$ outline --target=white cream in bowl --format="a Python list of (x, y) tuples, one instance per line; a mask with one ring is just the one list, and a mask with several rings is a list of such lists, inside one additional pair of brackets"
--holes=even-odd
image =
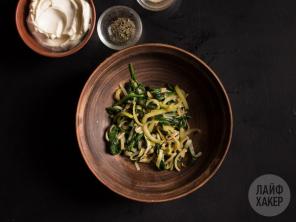
[(92, 16), (92, 11), (89, 3), (85, 0), (31, 0), (30, 9), (27, 21), (29, 29), (40, 44), (45, 47), (54, 51), (65, 51), (70, 49), (79, 44), (84, 36), (90, 28)]

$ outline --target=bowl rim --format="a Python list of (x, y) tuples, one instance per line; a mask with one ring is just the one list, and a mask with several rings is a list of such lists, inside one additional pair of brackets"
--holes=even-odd
[[(29, 1), (28, 2), (25, 7), (30, 3), (29, 0), (19, 0), (17, 4), (15, 15), (16, 28), (23, 42), (32, 50), (38, 54), (46, 57), (55, 58), (60, 58), (64, 57), (69, 56), (81, 50), (88, 43), (92, 36), (95, 28), (96, 26), (96, 10), (95, 5), (93, 0), (87, 0), (89, 3), (91, 8), (92, 14), (91, 22), (90, 27), (86, 34), (78, 44), (72, 48), (66, 51), (60, 52), (51, 51), (40, 45), (41, 47), (39, 48), (35, 47), (35, 46), (32, 42), (39, 44), (29, 31), (25, 21), (21, 21), (18, 15), (21, 13), (21, 3), (25, 1)], [(28, 39), (29, 37), (30, 41)]]
[[(140, 202), (147, 203), (158, 203), (170, 201), (178, 199), (186, 196), (192, 193), (203, 186), (215, 175), (220, 168), (229, 150), (230, 145), (232, 140), (233, 130), (233, 114), (231, 105), (229, 97), (220, 79), (216, 73), (201, 59), (197, 56), (192, 53), (178, 47), (166, 44), (158, 43), (147, 43), (130, 47), (123, 50), (117, 52), (113, 54), (107, 58), (101, 63), (96, 68), (89, 77), (84, 86), (79, 99), (76, 112), (76, 133), (77, 139), (79, 146), (80, 151), (86, 164), (90, 170), (98, 180), (112, 191), (128, 199)], [(125, 194), (111, 187), (106, 183), (96, 174), (95, 170), (83, 150), (82, 135), (84, 134), (83, 130), (84, 130), (80, 123), (83, 122), (80, 118), (84, 112), (83, 100), (88, 99), (90, 94), (86, 91), (91, 91), (92, 88), (87, 87), (93, 80), (97, 72), (100, 68), (106, 64), (115, 57), (121, 54), (142, 47), (159, 47), (168, 49), (172, 50), (176, 50), (194, 59), (206, 68), (212, 76), (217, 82), (223, 94), (224, 99), (226, 100), (227, 110), (229, 117), (229, 133), (226, 134), (227, 142), (225, 148), (222, 152), (222, 155), (216, 166), (210, 174), (199, 184), (190, 189), (183, 193), (170, 197), (155, 200), (142, 198), (138, 198), (134, 196)]]
[[(100, 16), (97, 23), (97, 33), (100, 40), (105, 46), (111, 49), (115, 50), (119, 50), (127, 48), (135, 45), (141, 38), (143, 30), (143, 24), (140, 16), (133, 8), (123, 5), (116, 5), (112, 6), (103, 11), (103, 12)], [(136, 33), (136, 35), (132, 42), (130, 42), (126, 45), (117, 45), (107, 40), (103, 35), (102, 27), (103, 21), (103, 20), (106, 16), (107, 15), (111, 13), (115, 10), (117, 10), (118, 9), (122, 9), (131, 12), (131, 14), (135, 17), (136, 21), (138, 24), (139, 25), (138, 30)]]
[(166, 10), (172, 6), (177, 0), (170, 0), (169, 4), (166, 5), (162, 7), (158, 8), (151, 7), (146, 3), (144, 2), (146, 1), (141, 0), (137, 0), (137, 1), (141, 7), (149, 11), (156, 12), (162, 11)]

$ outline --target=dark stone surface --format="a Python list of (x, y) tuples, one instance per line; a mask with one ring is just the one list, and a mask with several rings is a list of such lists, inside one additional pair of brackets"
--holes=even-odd
[[(0, 91), (0, 218), (0, 222), (25, 221), (74, 221), (177, 221), (291, 221), (295, 220), (295, 180), (296, 163), (295, 159), (296, 139), (296, 94), (295, 90), (296, 78), (295, 68), (296, 60), (296, 3), (292, 0), (281, 1), (277, 0), (262, 1), (248, 0), (183, 0), (179, 7), (162, 13), (152, 13), (141, 9), (135, 1), (95, 0), (98, 15), (108, 7), (117, 4), (131, 5), (142, 17), (145, 31), (142, 42), (159, 42), (172, 44), (186, 49), (200, 56), (219, 74), (231, 98), (235, 120), (234, 135), (229, 154), (216, 176), (201, 189), (186, 198), (162, 204), (146, 204), (133, 202), (116, 195), (100, 184), (87, 168), (79, 152), (75, 134), (75, 110), (80, 92), (86, 80), (97, 65), (113, 52), (102, 45), (95, 33), (89, 43), (83, 50), (72, 56), (60, 59), (50, 59), (39, 56), (26, 47), (20, 39), (16, 31), (14, 17), (16, 1), (1, 1), (0, 26), (1, 30)], [(256, 214), (250, 207), (247, 197), (249, 185), (258, 176), (267, 173), (274, 173), (284, 178), (288, 183), (292, 192), (292, 198), (289, 208), (282, 214), (273, 218), (265, 218)]]

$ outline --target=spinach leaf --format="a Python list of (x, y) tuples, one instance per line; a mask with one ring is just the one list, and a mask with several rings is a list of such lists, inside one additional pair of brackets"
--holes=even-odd
[(171, 84), (169, 83), (168, 82), (167, 87), (170, 91), (175, 92), (175, 87)]
[(161, 170), (165, 170), (165, 163), (162, 159), (160, 162), (159, 168), (157, 169)]
[(170, 125), (176, 127), (178, 129), (182, 128), (186, 129), (188, 128), (187, 121), (187, 120), (191, 117), (187, 115), (181, 116), (170, 118), (166, 118), (161, 115), (160, 116), (156, 116), (155, 119), (159, 121), (160, 124), (166, 125)]
[(122, 110), (113, 107), (110, 107), (106, 108), (107, 113), (110, 115), (115, 115), (121, 111)]
[(116, 155), (120, 153), (121, 151), (118, 138), (117, 139), (120, 129), (116, 126), (114, 124), (111, 130), (111, 132), (110, 130), (108, 134), (109, 140), (109, 150), (112, 155)]
[(160, 101), (164, 100), (165, 99), (165, 95), (164, 97), (163, 93), (161, 93), (161, 89), (157, 88), (156, 88), (152, 90), (151, 93), (155, 99), (159, 100)]
[(145, 95), (139, 95), (132, 92), (132, 93), (129, 94), (123, 98), (119, 101), (114, 104), (114, 106), (123, 104), (124, 103), (128, 101), (128, 100), (132, 100), (134, 98), (145, 98)]

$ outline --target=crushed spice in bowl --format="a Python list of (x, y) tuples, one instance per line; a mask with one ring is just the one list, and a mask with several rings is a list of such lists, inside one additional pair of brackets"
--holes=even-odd
[(97, 29), (100, 40), (108, 47), (115, 50), (120, 50), (136, 44), (139, 40), (142, 34), (142, 23), (140, 18), (138, 14), (132, 9), (128, 7), (124, 6), (114, 6), (104, 11), (100, 18), (97, 25)]
[(113, 42), (122, 44), (123, 43), (127, 42), (134, 37), (134, 36), (136, 32), (136, 26), (134, 22), (134, 21), (129, 18), (124, 17), (120, 17), (113, 21), (109, 27), (108, 31), (111, 39)]

